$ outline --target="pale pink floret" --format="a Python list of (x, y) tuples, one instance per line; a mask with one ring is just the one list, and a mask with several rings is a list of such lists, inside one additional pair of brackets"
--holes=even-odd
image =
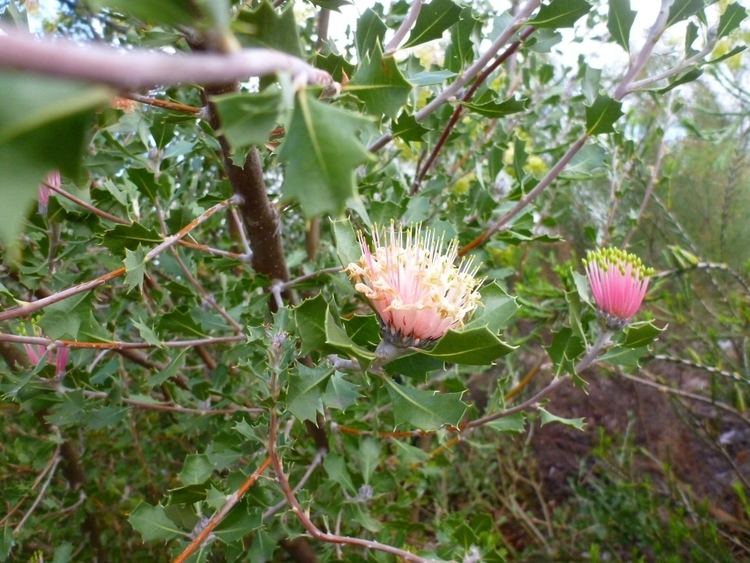
[(61, 182), (60, 171), (54, 170), (48, 174), (44, 181), (38, 186), (38, 207), (40, 215), (46, 215), (48, 207), (49, 199), (52, 190), (51, 190), (50, 186), (54, 188), (60, 188)]
[(47, 364), (55, 364), (55, 377), (61, 377), (64, 375), (68, 361), (69, 354), (69, 350), (66, 346), (61, 346), (54, 350), (50, 350), (43, 345), (25, 344), (23, 346), (29, 360), (33, 366), (36, 366), (45, 359)]
[(479, 304), (479, 295), (476, 290), (480, 282), (476, 279), (467, 261), (456, 267), (457, 244), (453, 241), (443, 253), (442, 242), (430, 231), (423, 231), (419, 228), (404, 231), (392, 224), (389, 229), (373, 233), (373, 251), (360, 233), (360, 244), (363, 255), (360, 261), (349, 265), (346, 270), (355, 282), (355, 288), (367, 297), (390, 335), (400, 344), (415, 345), (440, 338), (450, 329), (462, 326), (464, 320)]
[(601, 312), (610, 317), (622, 321), (627, 321), (637, 313), (645, 297), (649, 283), (650, 270), (644, 267), (635, 256), (617, 249), (604, 249), (589, 254), (588, 258), (585, 262), (588, 279), (594, 299)]

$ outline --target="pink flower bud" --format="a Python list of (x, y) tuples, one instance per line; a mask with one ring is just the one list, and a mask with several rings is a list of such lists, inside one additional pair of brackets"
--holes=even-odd
[(55, 365), (56, 369), (55, 374), (57, 378), (61, 378), (65, 374), (66, 368), (68, 362), (69, 350), (66, 346), (61, 346), (56, 349)]
[(648, 288), (649, 278), (654, 273), (653, 269), (644, 267), (639, 258), (623, 250), (610, 247), (588, 252), (587, 257), (584, 261), (590, 287), (595, 301), (598, 308), (612, 328), (622, 327), (636, 314), (642, 303)]
[(445, 250), (443, 243), (433, 232), (419, 227), (402, 230), (391, 224), (390, 228), (374, 232), (372, 252), (360, 232), (359, 237), (363, 256), (359, 261), (348, 265), (346, 271), (355, 283), (355, 289), (367, 297), (380, 319), (386, 336), (391, 343), (400, 346), (417, 346), (439, 339), (450, 329), (461, 327), (465, 318), (476, 309), (481, 300), (477, 288), (481, 282), (475, 278), (476, 271), (468, 260), (456, 265), (458, 242), (452, 241)]

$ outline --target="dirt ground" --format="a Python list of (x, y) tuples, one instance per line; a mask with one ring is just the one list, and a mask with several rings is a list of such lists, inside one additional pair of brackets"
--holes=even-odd
[[(724, 520), (742, 519), (741, 507), (731, 487), (731, 482), (744, 478), (750, 481), (750, 423), (705, 403), (681, 399), (615, 375), (599, 374), (590, 369), (585, 378), (589, 383), (587, 395), (569, 383), (556, 391), (546, 407), (552, 412), (563, 417), (584, 417), (588, 423), (584, 432), (559, 424), (550, 424), (538, 429), (532, 441), (538, 469), (548, 498), (559, 501), (569, 494), (571, 480), (580, 478), (582, 472), (580, 463), (598, 442), (598, 427), (603, 427), (610, 436), (619, 436), (629, 431), (636, 445), (652, 454), (637, 456), (638, 470), (658, 481), (664, 478), (664, 464), (668, 464), (679, 483), (689, 486), (697, 499), (708, 501), (709, 509), (718, 518)], [(706, 373), (663, 362), (650, 362), (648, 375), (642, 372), (636, 375), (644, 379), (657, 377), (665, 383), (692, 392), (697, 392), (709, 383)]]

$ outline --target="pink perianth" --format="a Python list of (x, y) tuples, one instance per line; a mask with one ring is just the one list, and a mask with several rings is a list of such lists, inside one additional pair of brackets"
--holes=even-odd
[(612, 316), (624, 320), (629, 320), (639, 309), (645, 296), (649, 282), (649, 278), (641, 278), (638, 272), (634, 270), (632, 264), (625, 264), (622, 268), (617, 264), (611, 264), (605, 270), (592, 260), (587, 266), (587, 272), (593, 296), (599, 309)]
[(437, 239), (431, 231), (423, 231), (419, 228), (403, 231), (392, 225), (387, 229), (373, 234), (373, 251), (360, 233), (359, 240), (363, 256), (359, 262), (350, 264), (347, 270), (356, 283), (356, 289), (367, 297), (384, 325), (389, 331), (415, 343), (438, 339), (450, 329), (461, 326), (465, 317), (476, 308), (479, 298), (476, 288), (479, 284), (472, 274), (466, 271), (465, 264), (457, 268), (454, 264), (456, 257), (455, 244), (450, 245), (446, 253), (441, 252), (442, 240)]

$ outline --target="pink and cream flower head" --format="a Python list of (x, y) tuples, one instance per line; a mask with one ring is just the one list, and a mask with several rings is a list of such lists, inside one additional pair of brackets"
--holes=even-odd
[(367, 297), (380, 319), (386, 339), (395, 345), (404, 347), (425, 345), (442, 337), (449, 329), (460, 328), (465, 320), (476, 308), (481, 301), (477, 289), (480, 283), (470, 261), (462, 260), (456, 265), (458, 254), (457, 241), (453, 241), (445, 247), (443, 238), (420, 226), (404, 229), (392, 224), (387, 228), (374, 230), (372, 251), (360, 231), (359, 240), (363, 256), (359, 261), (348, 265), (346, 271), (355, 284), (355, 289)]
[(38, 186), (38, 209), (40, 215), (46, 216), (48, 207), (49, 199), (51, 194), (52, 188), (61, 188), (61, 182), (60, 171), (54, 170), (48, 174), (43, 182)]
[(610, 328), (622, 328), (636, 314), (640, 307), (647, 291), (650, 277), (655, 271), (651, 268), (645, 267), (637, 256), (620, 249), (609, 247), (588, 252), (584, 264), (593, 296), (597, 306)]

